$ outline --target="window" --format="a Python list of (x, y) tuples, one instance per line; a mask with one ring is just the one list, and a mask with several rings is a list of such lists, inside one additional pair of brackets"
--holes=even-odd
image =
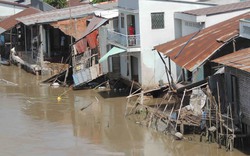
[(151, 23), (152, 29), (163, 29), (164, 27), (164, 12), (160, 12), (158, 13), (151, 13)]
[(121, 28), (124, 28), (124, 15), (125, 14), (121, 13)]
[(186, 21), (185, 24), (185, 26), (199, 28), (201, 28), (203, 26), (199, 23), (194, 22), (190, 22)]

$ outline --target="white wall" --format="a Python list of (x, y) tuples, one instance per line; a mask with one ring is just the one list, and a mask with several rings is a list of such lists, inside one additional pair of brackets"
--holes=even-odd
[(221, 5), (223, 4), (234, 3), (242, 1), (247, 1), (245, 0), (209, 0), (209, 3), (213, 3)]
[[(250, 9), (246, 9), (244, 10), (240, 10), (238, 11), (225, 13), (208, 16), (205, 16), (204, 14), (204, 22), (200, 23), (200, 22), (193, 22), (193, 24), (194, 26), (201, 25), (199, 26), (205, 28), (221, 22), (224, 21), (225, 21), (239, 15), (246, 13), (250, 11)], [(186, 14), (182, 14), (181, 16), (182, 26), (182, 36), (186, 36), (186, 35), (190, 34), (199, 30), (199, 27), (193, 27), (189, 25), (191, 24), (192, 26), (192, 21), (198, 21), (200, 20), (195, 20), (193, 19), (197, 19), (201, 16), (191, 16), (194, 18), (190, 18), (190, 15)], [(186, 23), (188, 22), (189, 24)]]
[(15, 6), (9, 5), (0, 3), (0, 9), (1, 15), (0, 16), (8, 16), (13, 15), (20, 12), (21, 11), (25, 9), (26, 8)]
[[(175, 39), (174, 12), (195, 9), (200, 8), (207, 7), (207, 5), (193, 3), (162, 1), (140, 0), (139, 5), (140, 30), (141, 40), (141, 54), (142, 80), (142, 86), (150, 85), (151, 87), (158, 85), (158, 81), (163, 80), (167, 84), (167, 78), (165, 74), (164, 76), (165, 70), (164, 65), (161, 60), (158, 54), (154, 51), (152, 51), (153, 47), (159, 44)], [(157, 29), (151, 30), (151, 12), (165, 12), (165, 22), (165, 29)], [(173, 71), (172, 75), (176, 81), (177, 76), (176, 72), (176, 68), (174, 64), (171, 65)], [(167, 60), (165, 59), (167, 64)]]
[[(106, 35), (107, 37), (107, 31), (105, 26), (101, 27), (99, 29), (99, 41), (100, 51), (100, 55), (101, 57), (105, 55), (108, 51), (107, 46), (107, 40)], [(107, 74), (109, 72), (108, 65), (108, 61), (106, 60), (101, 63), (102, 69), (101, 67), (103, 74)]]
[(250, 39), (250, 21), (247, 19), (242, 19), (240, 22), (240, 36), (244, 38)]
[(182, 36), (185, 36), (192, 33), (199, 31), (199, 30), (204, 28), (204, 23), (200, 23), (187, 21), (182, 20)]
[(227, 20), (242, 14), (246, 13), (250, 11), (250, 9), (244, 9), (246, 10), (241, 10), (234, 12), (225, 13), (211, 16), (206, 17), (206, 22), (205, 27), (208, 27), (217, 23)]

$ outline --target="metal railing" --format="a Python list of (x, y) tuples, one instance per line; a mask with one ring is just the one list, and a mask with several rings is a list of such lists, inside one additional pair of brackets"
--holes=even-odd
[(135, 47), (140, 47), (140, 36), (139, 34), (133, 35), (127, 35), (116, 32), (111, 30), (107, 30), (107, 37), (109, 41), (114, 43), (122, 45), (122, 46), (130, 48)]

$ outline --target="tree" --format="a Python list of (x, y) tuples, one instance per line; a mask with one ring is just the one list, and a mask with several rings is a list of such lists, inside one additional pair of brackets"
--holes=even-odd
[(42, 0), (45, 2), (54, 7), (59, 9), (62, 8), (66, 7), (67, 5), (67, 0)]

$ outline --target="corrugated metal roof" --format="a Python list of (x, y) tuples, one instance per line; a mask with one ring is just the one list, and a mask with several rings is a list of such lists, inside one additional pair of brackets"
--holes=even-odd
[(246, 1), (244, 2), (233, 3), (229, 4), (216, 6), (212, 7), (197, 9), (193, 10), (185, 11), (182, 13), (193, 15), (198, 15), (196, 16), (203, 15), (209, 15), (218, 14), (222, 13), (235, 11), (240, 10), (246, 9), (250, 8), (250, 1)]
[(204, 63), (208, 59), (221, 47), (227, 42), (235, 37), (239, 36), (239, 20), (245, 18), (250, 18), (250, 12), (245, 14), (241, 15), (220, 23), (204, 29), (199, 32), (198, 34), (194, 33), (180, 38), (160, 45), (153, 47), (158, 51), (169, 57), (178, 65), (190, 71), (192, 71)]
[(230, 54), (224, 56), (216, 59), (214, 60), (211, 61), (214, 62), (228, 66), (232, 67), (249, 72), (250, 72), (250, 48), (245, 48), (247, 49), (243, 49)]
[(72, 36), (76, 39), (79, 39), (85, 31), (86, 29), (86, 21), (88, 17), (83, 17), (85, 18), (74, 19), (76, 20), (69, 20), (71, 19), (56, 22), (49, 24), (55, 28), (59, 28), (61, 31), (70, 36)]
[(45, 12), (36, 14), (29, 16), (16, 19), (27, 25), (29, 25), (39, 23), (49, 23), (62, 20), (73, 18), (78, 18), (83, 17), (89, 15), (93, 15), (95, 10), (96, 11), (99, 10), (103, 10), (103, 8), (108, 9), (113, 9), (113, 4), (112, 6), (109, 2), (108, 4), (92, 5), (88, 4), (84, 5), (71, 7), (67, 8), (59, 9)]
[(31, 7), (29, 8), (28, 8), (16, 14), (5, 19), (0, 22), (0, 26), (2, 29), (2, 31), (0, 33), (2, 33), (7, 30), (11, 29), (13, 27), (20, 22), (15, 19), (21, 17), (28, 15), (34, 14), (42, 11), (39, 10)]
[(89, 24), (83, 34), (82, 33), (80, 39), (76, 40), (74, 44), (80, 40), (81, 39), (85, 37), (95, 30), (97, 29), (106, 22), (107, 22), (107, 19), (95, 16), (91, 19), (91, 20)]

